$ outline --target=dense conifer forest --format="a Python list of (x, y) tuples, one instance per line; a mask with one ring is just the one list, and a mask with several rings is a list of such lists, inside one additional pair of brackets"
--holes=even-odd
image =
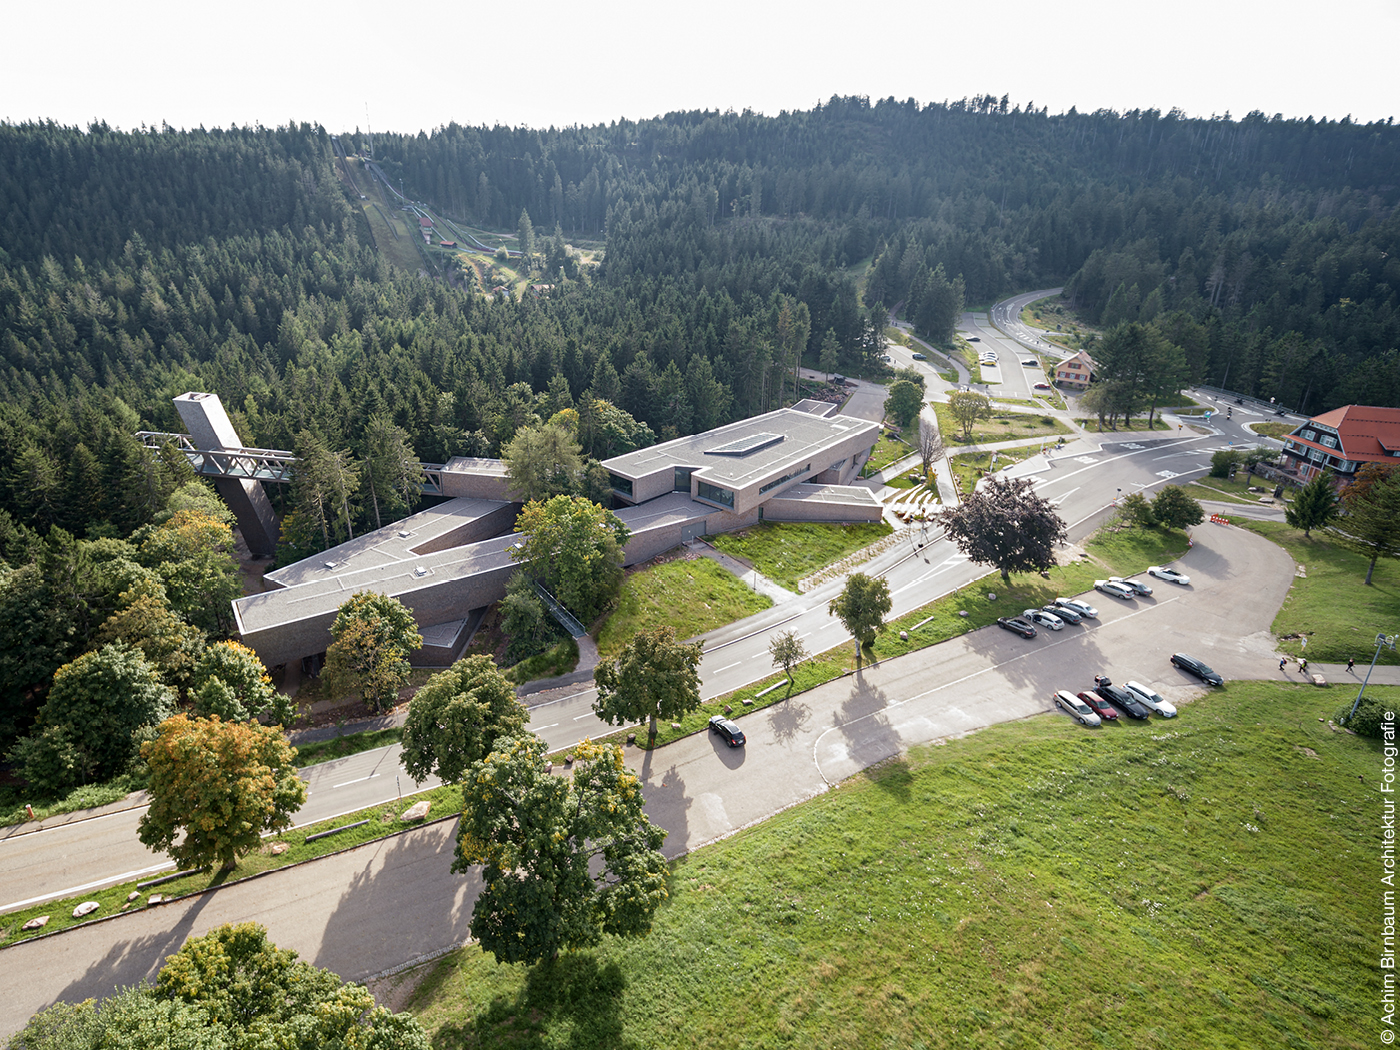
[(1267, 118), (1201, 120), (1151, 111), (1058, 114), (982, 97), (937, 106), (843, 97), (798, 114), (677, 113), (653, 120), (551, 130), (449, 126), (424, 135), (340, 136), (344, 150), (367, 149), (408, 192), (461, 222), (514, 231), (524, 211), (544, 244), (585, 238), (605, 244), (602, 266), (581, 271), (544, 252), (546, 296), (491, 297), (386, 263), (336, 171), (332, 136), (313, 124), (221, 130), (0, 124), (0, 344), (1, 554), (24, 561), (34, 534), (58, 525), (81, 536), (98, 524), (125, 535), (148, 519), (129, 492), (137, 429), (180, 429), (169, 398), (190, 388), (218, 391), (247, 442), (269, 448), (357, 448), (371, 417), (389, 415), (424, 461), (499, 452), (521, 425), (581, 401), (616, 406), (635, 441), (689, 432), (772, 407), (789, 395), (792, 358), (834, 345), (850, 369), (876, 350), (885, 307), (896, 307), (931, 338), (946, 339), (961, 302), (983, 304), (1016, 290), (1057, 283), (1094, 322), (1151, 321), (1186, 349), (1193, 374), (1314, 411), (1354, 401), (1399, 405), (1400, 140), (1393, 125)]

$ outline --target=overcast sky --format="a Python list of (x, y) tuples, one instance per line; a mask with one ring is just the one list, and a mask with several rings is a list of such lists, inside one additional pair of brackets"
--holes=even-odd
[(986, 93), (1052, 111), (1178, 107), (1193, 116), (1262, 112), (1371, 121), (1400, 114), (1400, 78), (1391, 53), (1400, 37), (1400, 0), (1250, 0), (1175, 0), (1154, 4), (1099, 0), (973, 2), (940, 0), (874, 6), (830, 0), (716, 0), (689, 5), (617, 0), (517, 3), (323, 3), (259, 0), (232, 5), (148, 0), (48, 0), (8, 6), (4, 63), (0, 63), (0, 119), (85, 125), (95, 118), (123, 128), (165, 122), (178, 127), (320, 122), (333, 132), (361, 127), (416, 133), (449, 123), (557, 126), (649, 117), (680, 109), (806, 109), (834, 94), (939, 101)]

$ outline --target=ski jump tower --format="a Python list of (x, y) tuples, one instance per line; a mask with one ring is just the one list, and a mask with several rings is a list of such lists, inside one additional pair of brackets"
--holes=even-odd
[[(262, 479), (286, 481), (288, 467), (295, 458), (290, 452), (244, 448), (217, 394), (188, 392), (172, 399), (188, 432), (186, 453), (199, 474), (210, 478), (235, 515), (242, 535), (252, 553), (267, 556), (274, 555), (279, 535), (279, 526), (275, 512), (262, 486)], [(166, 437), (186, 437), (182, 435), (160, 435)]]

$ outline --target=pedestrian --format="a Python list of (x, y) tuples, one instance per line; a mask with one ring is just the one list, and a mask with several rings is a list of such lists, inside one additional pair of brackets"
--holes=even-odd
[(1299, 657), (1299, 665), (1300, 673), (1306, 674), (1308, 661), (1305, 657)]
[(1281, 656), (1279, 660), (1279, 669), (1282, 673), (1286, 668), (1286, 656)]
[(1347, 664), (1347, 669), (1348, 673), (1353, 673), (1354, 665), (1354, 658), (1349, 657)]

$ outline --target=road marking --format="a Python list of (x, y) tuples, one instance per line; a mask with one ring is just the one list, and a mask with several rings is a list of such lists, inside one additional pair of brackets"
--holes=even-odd
[(1135, 443), (1125, 443), (1122, 447), (1135, 450), (1139, 450), (1144, 448), (1145, 446)]
[(717, 673), (739, 666), (745, 661), (739, 661), (711, 671), (710, 673)]
[(1092, 456), (1079, 456), (1081, 457), (1075, 457), (1075, 461), (1086, 464), (1093, 464), (1097, 462), (1096, 458)]
[(117, 884), (146, 875), (175, 868), (173, 861), (113, 876), (85, 884), (0, 906), (0, 911), (18, 910), (31, 905), (68, 896), (77, 896), (91, 889)]
[(556, 727), (560, 724), (558, 723), (551, 724), (533, 727), (531, 731), (533, 732), (537, 732), (541, 730)]
[(590, 717), (595, 717), (595, 713), (591, 711), (578, 716), (575, 716), (573, 720), (575, 721)]
[(1167, 479), (1171, 479), (1180, 476), (1178, 473), (1168, 470), (1164, 470), (1157, 472), (1157, 476)]
[(362, 782), (379, 777), (380, 773), (374, 773), (367, 776), (359, 778), (339, 784), (332, 785), (332, 789), (336, 789), (353, 784)]

